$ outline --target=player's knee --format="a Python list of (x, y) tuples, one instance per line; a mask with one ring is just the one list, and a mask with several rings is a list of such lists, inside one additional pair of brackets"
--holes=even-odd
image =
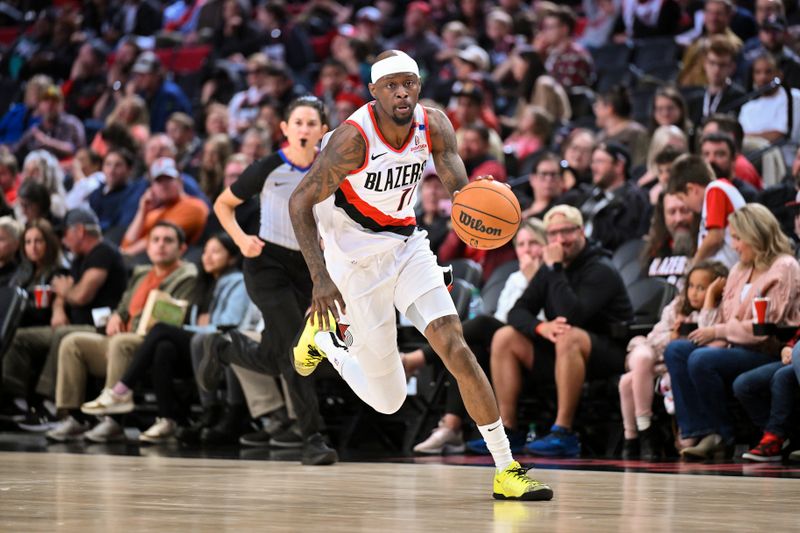
[(376, 397), (374, 402), (372, 402), (372, 407), (379, 413), (388, 415), (396, 413), (402, 406), (406, 397), (406, 389), (404, 386), (402, 389), (392, 390), (386, 390), (381, 394)]

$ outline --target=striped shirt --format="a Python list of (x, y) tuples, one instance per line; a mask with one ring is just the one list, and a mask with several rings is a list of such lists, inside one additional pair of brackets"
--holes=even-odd
[(244, 201), (254, 196), (259, 195), (260, 211), (259, 237), (265, 241), (296, 251), (300, 250), (291, 221), (288, 208), (290, 196), (311, 167), (297, 167), (290, 162), (281, 149), (274, 153), (249, 165), (231, 187), (231, 192), (238, 198)]

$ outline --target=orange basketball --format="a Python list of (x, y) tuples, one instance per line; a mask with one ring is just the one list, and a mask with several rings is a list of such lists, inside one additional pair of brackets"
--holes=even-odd
[(507, 185), (493, 180), (477, 180), (464, 187), (455, 197), (451, 214), (452, 225), (458, 236), (471, 247), (481, 249), (495, 249), (508, 242), (514, 236), (521, 222), (521, 210), (518, 200)]

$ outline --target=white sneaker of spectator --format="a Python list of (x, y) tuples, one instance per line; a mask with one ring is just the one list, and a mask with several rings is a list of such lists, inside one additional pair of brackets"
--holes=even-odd
[(465, 445), (461, 431), (456, 431), (443, 425), (440, 420), (439, 426), (433, 430), (430, 436), (422, 442), (416, 445), (413, 449), (415, 453), (436, 455), (434, 454), (443, 454), (462, 453), (465, 449)]
[(123, 427), (111, 417), (106, 416), (93, 428), (84, 434), (84, 438), (95, 443), (101, 443), (120, 442), (126, 439)]
[(177, 425), (172, 419), (166, 418), (157, 418), (154, 424), (139, 436), (139, 441), (150, 443), (160, 443), (174, 438), (175, 432)]
[(121, 395), (117, 394), (110, 388), (105, 388), (95, 400), (82, 404), (81, 411), (86, 414), (93, 415), (102, 415), (123, 414), (132, 412), (135, 407), (133, 400), (133, 392), (131, 391)]
[(45, 434), (47, 438), (54, 441), (61, 442), (71, 441), (80, 439), (82, 436), (89, 428), (88, 424), (79, 422), (71, 416), (70, 416), (58, 423), (56, 427)]

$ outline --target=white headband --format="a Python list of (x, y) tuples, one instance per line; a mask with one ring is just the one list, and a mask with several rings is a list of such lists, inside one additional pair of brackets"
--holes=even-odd
[(419, 76), (419, 69), (416, 61), (406, 54), (402, 54), (389, 57), (381, 60), (373, 64), (371, 68), (371, 77), (372, 83), (376, 83), (381, 77), (401, 73), (411, 73)]

